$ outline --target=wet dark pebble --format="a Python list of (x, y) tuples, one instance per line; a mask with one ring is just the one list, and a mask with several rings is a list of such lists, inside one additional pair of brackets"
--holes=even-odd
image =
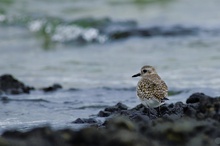
[(62, 87), (60, 84), (54, 84), (51, 86), (42, 88), (39, 90), (43, 90), (45, 92), (51, 92), (56, 91), (63, 88)]
[(100, 111), (97, 116), (100, 117), (107, 117), (111, 115), (111, 112), (107, 111)]
[(77, 119), (71, 123), (78, 124), (84, 124), (82, 123), (92, 124), (99, 123), (96, 119), (92, 118), (85, 119), (79, 118)]
[(118, 103), (114, 106), (105, 108), (104, 111), (113, 112), (121, 111), (122, 110), (126, 110), (129, 108), (127, 106), (119, 102), (120, 103)]
[(114, 106), (108, 107), (103, 110), (105, 111), (100, 111), (97, 116), (100, 117), (107, 117), (113, 114), (114, 113), (118, 113), (116, 112), (127, 110), (128, 109), (128, 105), (127, 107), (126, 105), (119, 102), (120, 103), (118, 103)]

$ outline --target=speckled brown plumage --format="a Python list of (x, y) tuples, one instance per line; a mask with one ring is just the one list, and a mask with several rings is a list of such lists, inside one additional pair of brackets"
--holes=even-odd
[(167, 87), (164, 81), (160, 79), (160, 77), (156, 74), (152, 75), (148, 75), (150, 76), (147, 78), (143, 78), (138, 82), (137, 89), (137, 93), (138, 97), (143, 99), (144, 98), (149, 98), (154, 97), (161, 100), (162, 99), (166, 97), (167, 95)]
[[(139, 100), (143, 101), (145, 105), (150, 106), (156, 107), (161, 105), (164, 99), (166, 99), (166, 98), (168, 94), (168, 88), (166, 84), (159, 76), (153, 66), (143, 66), (141, 69), (141, 73), (139, 73), (133, 76), (134, 77), (140, 76), (142, 77), (138, 83), (137, 86), (137, 96), (141, 99)], [(152, 101), (149, 100), (153, 100), (154, 103), (148, 103)]]

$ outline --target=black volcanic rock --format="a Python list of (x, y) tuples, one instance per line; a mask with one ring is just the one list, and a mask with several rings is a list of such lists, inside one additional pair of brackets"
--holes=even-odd
[(0, 76), (0, 95), (1, 93), (10, 94), (17, 94), (28, 93), (35, 88), (31, 87), (30, 87), (26, 85), (20, 81), (16, 79), (11, 75), (7, 74)]
[[(114, 106), (106, 108), (104, 110), (99, 112), (98, 116), (107, 117), (103, 124), (94, 126), (89, 126), (86, 128), (75, 130), (66, 129), (62, 130), (53, 130), (48, 127), (40, 128), (36, 128), (28, 132), (10, 131), (4, 132), (0, 138), (0, 145), (7, 146), (62, 146), (113, 146), (144, 146), (148, 145), (153, 146), (193, 146), (197, 145), (202, 146), (218, 146), (220, 143), (220, 114), (219, 110), (220, 104), (220, 97), (214, 98), (201, 93), (195, 93), (188, 98), (186, 104), (180, 102), (162, 105), (161, 108), (149, 109), (140, 104), (133, 108), (129, 109), (126, 105), (119, 103)], [(90, 118), (88, 119), (77, 119), (72, 123), (97, 123), (96, 119)]]
[[(173, 121), (174, 120), (179, 119), (183, 117), (188, 117), (197, 119), (206, 118), (220, 119), (220, 97), (213, 98), (202, 93), (194, 93), (188, 98), (186, 102), (187, 104), (181, 103), (183, 102), (178, 102), (174, 104), (165, 104), (161, 106), (159, 107), (161, 108), (147, 108), (141, 104), (131, 109), (123, 108), (121, 108), (120, 103), (119, 103), (114, 106), (106, 108), (98, 113), (98, 116), (102, 117), (117, 116), (125, 116), (132, 120), (138, 121), (140, 121), (135, 119), (145, 119), (145, 121), (149, 121), (147, 119), (153, 120), (159, 118), (163, 118), (168, 119)], [(128, 107), (125, 105), (123, 105), (123, 107)]]
[(16, 131), (10, 131), (6, 132), (1, 136), (4, 137), (6, 138), (4, 139), (8, 139), (7, 143), (8, 144), (4, 146), (59, 146), (63, 145), (64, 146), (65, 142), (64, 140), (59, 133), (60, 132), (53, 131), (48, 127), (45, 127), (41, 128), (37, 128), (25, 133), (20, 132)]
[(138, 146), (144, 146), (148, 145), (153, 146), (161, 146), (159, 145), (168, 146), (193, 146), (197, 145), (202, 146), (217, 146), (218, 138), (220, 134), (220, 130), (219, 129), (220, 123), (212, 120), (206, 121), (198, 121), (193, 119), (187, 118), (178, 119), (174, 122), (169, 121), (160, 119), (155, 120), (150, 123), (137, 123), (128, 119), (124, 117), (117, 117), (109, 120), (105, 122), (105, 126), (100, 128), (90, 127), (84, 128), (80, 130), (72, 130), (68, 129), (55, 131), (50, 129), (49, 127), (40, 128), (36, 128), (28, 132), (10, 131), (3, 133), (0, 139), (0, 143), (6, 146), (61, 146), (68, 146), (72, 145), (77, 146)]
[[(31, 90), (35, 90), (35, 88), (33, 87), (28, 86), (23, 83), (15, 78), (11, 75), (10, 74), (7, 74), (0, 76), (0, 95), (4, 93), (5, 94), (17, 94), (30, 93)], [(56, 91), (63, 88), (62, 87), (60, 84), (53, 84), (52, 86), (41, 88), (37, 90), (41, 90), (45, 92), (51, 92)], [(5, 98), (1, 98), (2, 100)]]

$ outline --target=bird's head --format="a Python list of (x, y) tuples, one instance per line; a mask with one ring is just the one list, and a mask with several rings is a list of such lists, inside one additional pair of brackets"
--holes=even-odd
[(131, 77), (135, 77), (142, 76), (140, 77), (147, 76), (153, 74), (157, 74), (157, 73), (154, 67), (147, 65), (145, 67), (144, 65), (141, 69), (141, 72), (134, 75)]

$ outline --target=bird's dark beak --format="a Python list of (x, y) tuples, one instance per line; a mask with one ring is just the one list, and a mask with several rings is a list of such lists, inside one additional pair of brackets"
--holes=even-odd
[(142, 75), (139, 73), (136, 74), (131, 77), (137, 77)]

